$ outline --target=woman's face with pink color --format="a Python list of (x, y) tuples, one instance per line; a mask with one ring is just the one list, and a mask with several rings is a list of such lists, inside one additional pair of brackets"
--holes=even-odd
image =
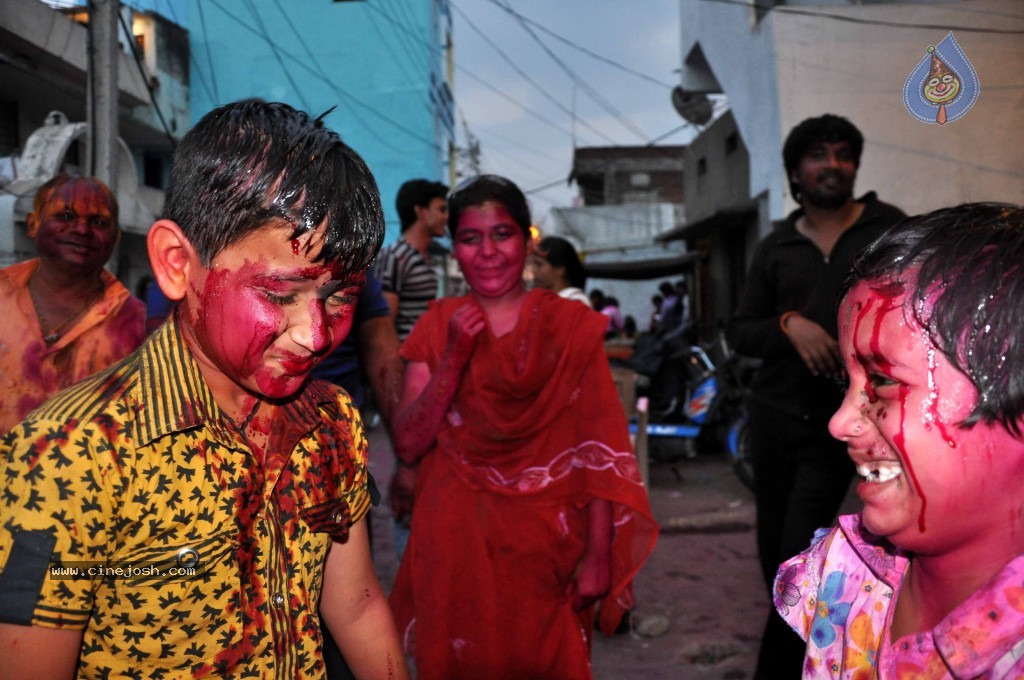
[(860, 282), (846, 295), (839, 310), (840, 347), (850, 382), (843, 404), (830, 421), (830, 432), (845, 443), (862, 479), (856, 489), (865, 506), (862, 515), (866, 528), (901, 547), (920, 554), (942, 554), (991, 537), (992, 530), (1004, 531), (1008, 522), (1024, 525), (1016, 513), (1022, 504), (1020, 444), (1003, 427), (978, 423), (968, 430), (957, 425), (971, 413), (979, 394), (972, 382), (941, 353), (905, 306), (908, 298), (902, 291), (892, 292)]
[(291, 226), (264, 226), (220, 252), (192, 283), (184, 312), (189, 315), (195, 340), (203, 356), (227, 377), (247, 391), (271, 398), (287, 398), (300, 388), (314, 366), (341, 343), (350, 331), (357, 295), (363, 279), (342, 278), (339, 267), (311, 261), (318, 251), (319, 231), (305, 234), (294, 241), (289, 241)]
[(529, 247), (524, 233), (503, 205), (489, 201), (478, 206), (468, 207), (461, 213), (456, 232), (453, 238), (453, 253), (467, 282), (476, 295), (491, 298), (499, 297), (523, 289), (523, 272)]

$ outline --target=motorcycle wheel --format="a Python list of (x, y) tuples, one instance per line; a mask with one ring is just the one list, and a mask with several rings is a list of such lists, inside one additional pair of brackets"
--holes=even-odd
[(747, 415), (742, 415), (730, 427), (727, 450), (734, 472), (743, 484), (751, 491), (755, 491), (756, 483), (751, 456), (749, 438), (749, 425)]

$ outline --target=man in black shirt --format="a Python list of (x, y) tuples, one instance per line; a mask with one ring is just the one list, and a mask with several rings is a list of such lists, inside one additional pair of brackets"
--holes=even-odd
[[(764, 359), (753, 382), (750, 403), (750, 442), (756, 479), (757, 537), (761, 568), (770, 593), (779, 563), (808, 547), (815, 530), (831, 524), (850, 484), (853, 468), (842, 443), (830, 438), (827, 423), (841, 402), (844, 378), (837, 340), (837, 290), (855, 258), (863, 248), (906, 215), (897, 208), (879, 201), (873, 192), (854, 200), (853, 189), (863, 145), (862, 133), (846, 119), (829, 114), (803, 121), (789, 133), (782, 152), (791, 192), (801, 207), (783, 220), (757, 246), (738, 309), (728, 328), (728, 340), (739, 353)], [(800, 678), (804, 643), (771, 611), (759, 655), (757, 678)]]

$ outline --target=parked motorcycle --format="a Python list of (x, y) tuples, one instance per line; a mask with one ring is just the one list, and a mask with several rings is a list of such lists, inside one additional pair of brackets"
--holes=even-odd
[[(641, 377), (638, 386), (639, 393), (646, 396), (653, 405), (647, 428), (650, 457), (653, 461), (676, 462), (685, 458), (692, 458), (702, 452), (726, 453), (738, 478), (749, 488), (753, 489), (755, 481), (749, 453), (745, 400), (751, 375), (756, 368), (756, 361), (735, 354), (728, 345), (722, 333), (708, 346), (685, 346), (666, 355), (665, 348), (654, 341), (638, 341), (636, 351), (628, 363)], [(631, 430), (636, 433), (637, 425), (635, 421), (631, 423)]]

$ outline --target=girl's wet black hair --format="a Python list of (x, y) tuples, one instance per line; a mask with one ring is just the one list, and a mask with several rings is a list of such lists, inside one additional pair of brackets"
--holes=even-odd
[(911, 308), (906, 310), (928, 333), (933, 343), (978, 388), (979, 400), (970, 414), (960, 425), (968, 428), (978, 422), (999, 423), (1019, 439), (1022, 435), (1021, 420), (1024, 415), (1024, 225), (1024, 208), (1003, 204), (973, 202), (907, 219), (896, 225), (859, 255), (840, 292), (843, 296), (860, 281), (882, 290), (904, 290)]
[(225, 248), (274, 220), (292, 228), (291, 240), (326, 224), (324, 236), (312, 247), (319, 248), (314, 261), (342, 264), (342, 274), (353, 275), (365, 269), (378, 251), (385, 231), (379, 191), (372, 175), (362, 158), (322, 123), (323, 115), (315, 119), (285, 104), (249, 100), (224, 106), (207, 113), (185, 136), (176, 149), (163, 216), (179, 225), (206, 266)]
[(546, 236), (537, 245), (537, 251), (552, 267), (564, 267), (568, 284), (574, 288), (584, 289), (587, 279), (586, 271), (573, 245), (566, 239), (556, 236)]
[(448, 229), (451, 236), (455, 237), (461, 214), (466, 208), (480, 205), (490, 200), (502, 204), (523, 232), (527, 240), (530, 236), (531, 217), (525, 196), (516, 184), (506, 178), (495, 175), (479, 175), (462, 180), (448, 197)]

